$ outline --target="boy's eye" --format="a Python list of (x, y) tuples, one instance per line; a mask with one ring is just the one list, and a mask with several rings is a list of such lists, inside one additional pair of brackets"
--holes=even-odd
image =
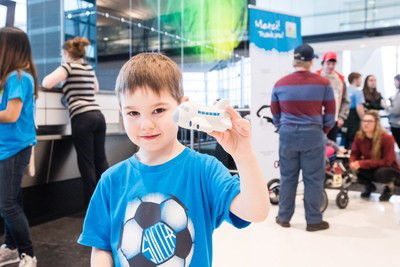
[(139, 112), (133, 111), (131, 111), (126, 113), (128, 114), (126, 115), (131, 116), (136, 116), (140, 115)]
[(154, 110), (153, 113), (154, 114), (159, 114), (167, 110), (163, 108), (158, 108)]

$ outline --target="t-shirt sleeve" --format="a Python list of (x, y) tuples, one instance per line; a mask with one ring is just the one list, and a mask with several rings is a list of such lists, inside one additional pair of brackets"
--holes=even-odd
[(15, 99), (20, 99), (23, 103), (25, 100), (26, 96), (26, 92), (24, 92), (24, 89), (23, 82), (24, 77), (19, 77), (19, 75), (15, 74), (9, 77), (7, 81), (7, 91), (9, 92), (8, 95), (7, 101), (9, 101)]
[(363, 95), (362, 91), (358, 91), (356, 95), (356, 105), (361, 105), (365, 103), (364, 93)]
[(211, 215), (212, 221), (214, 228), (219, 227), (223, 221), (226, 221), (238, 228), (243, 228), (249, 225), (250, 223), (240, 218), (231, 212), (230, 211), (230, 206), (234, 198), (239, 194), (240, 190), (240, 182), (238, 176), (232, 176), (227, 168), (220, 162), (216, 159), (212, 158), (209, 168), (208, 193), (210, 203), (211, 211)]
[(65, 69), (67, 73), (67, 75), (69, 75), (71, 70), (71, 66), (67, 63), (64, 63), (60, 66)]
[(102, 250), (111, 251), (111, 243), (110, 238), (111, 228), (110, 221), (111, 223), (110, 215), (110, 190), (110, 180), (108, 176), (103, 176), (100, 180), (92, 197), (88, 208), (86, 216), (84, 221), (83, 230), (78, 240), (78, 243), (85, 246), (95, 247)]

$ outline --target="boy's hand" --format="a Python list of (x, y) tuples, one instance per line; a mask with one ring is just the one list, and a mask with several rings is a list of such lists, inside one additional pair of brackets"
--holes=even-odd
[(232, 123), (232, 128), (224, 132), (212, 132), (208, 134), (217, 139), (218, 143), (223, 147), (225, 151), (231, 155), (232, 157), (244, 155), (252, 151), (251, 136), (251, 129), (250, 122), (247, 120), (242, 118), (239, 113), (234, 110), (230, 105), (226, 110), (230, 116)]

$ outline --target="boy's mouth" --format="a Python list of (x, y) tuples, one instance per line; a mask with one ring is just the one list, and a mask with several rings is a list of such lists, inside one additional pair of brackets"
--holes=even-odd
[(146, 140), (150, 140), (154, 139), (160, 135), (161, 134), (158, 134), (154, 135), (145, 135), (140, 137), (144, 139)]

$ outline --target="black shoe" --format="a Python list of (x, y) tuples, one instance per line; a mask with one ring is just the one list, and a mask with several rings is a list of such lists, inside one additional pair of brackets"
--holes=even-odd
[(290, 223), (287, 221), (280, 221), (277, 215), (276, 219), (276, 223), (285, 228), (289, 228), (290, 227)]
[(328, 222), (324, 221), (321, 222), (316, 224), (307, 224), (306, 230), (312, 232), (322, 230), (328, 229), (330, 227)]
[(380, 197), (379, 198), (380, 201), (389, 201), (390, 197), (391, 199), (392, 194), (390, 189), (388, 188), (390, 187), (385, 186), (385, 187)]
[(376, 186), (373, 184), (369, 184), (371, 185), (366, 185), (365, 188), (364, 192), (362, 192), (360, 196), (363, 198), (369, 198), (371, 194), (371, 193), (376, 191)]

